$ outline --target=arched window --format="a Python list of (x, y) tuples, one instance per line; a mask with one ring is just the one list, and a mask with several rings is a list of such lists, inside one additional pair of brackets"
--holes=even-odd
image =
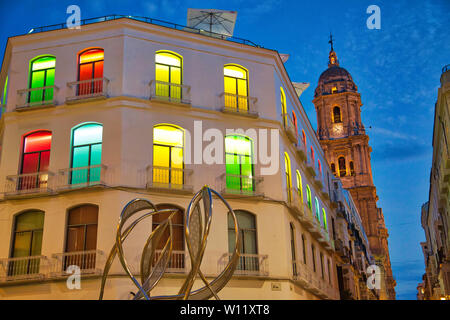
[(72, 129), (72, 153), (71, 166), (72, 170), (70, 183), (73, 185), (76, 184), (99, 182), (101, 177), (101, 165), (102, 143), (102, 139), (103, 125), (96, 123), (86, 123)]
[(313, 271), (316, 272), (316, 267), (315, 254), (316, 256), (315, 252), (315, 248), (313, 244), (311, 244), (311, 251), (312, 261), (313, 267)]
[(317, 197), (315, 197), (315, 211), (317, 220), (320, 221), (320, 209), (319, 202)]
[(340, 107), (336, 106), (333, 109), (333, 122), (336, 123), (341, 123), (342, 121), (341, 115), (341, 111)]
[(286, 184), (287, 190), (288, 202), (291, 202), (292, 200), (292, 187), (291, 168), (290, 159), (287, 153), (285, 151), (285, 166)]
[[(234, 210), (238, 222), (241, 239), (241, 243), (239, 263), (236, 270), (259, 271), (259, 260), (257, 256), (258, 252), (257, 243), (257, 239), (256, 220), (254, 215), (246, 211), (240, 210)], [(231, 213), (228, 213), (228, 236), (229, 252), (232, 253), (235, 247), (235, 236), (234, 221)]]
[(336, 175), (336, 168), (334, 163), (331, 163), (331, 168), (333, 175), (337, 176)]
[(295, 229), (293, 224), (291, 222), (290, 224), (290, 234), (291, 250), (291, 254), (293, 270), (293, 275), (297, 275), (297, 267), (296, 262), (297, 264), (296, 258), (296, 254), (295, 235)]
[(355, 174), (354, 165), (353, 161), (350, 161), (349, 164), (350, 169), (350, 173), (353, 177)]
[(320, 180), (322, 177), (322, 168), (321, 163), (319, 158), (318, 161), (318, 173)]
[(297, 123), (297, 117), (294, 111), (292, 111), (292, 119), (295, 129), (296, 135), (298, 131), (296, 130), (298, 130)]
[(97, 241), (98, 208), (97, 205), (87, 204), (74, 207), (69, 210), (67, 220), (66, 243), (65, 253), (73, 253), (65, 256), (63, 270), (66, 270), (67, 267), (71, 265), (78, 265), (82, 270), (89, 269), (95, 269)]
[(287, 128), (287, 114), (286, 101), (286, 97), (284, 91), (282, 87), (280, 87), (281, 105), (282, 116), (283, 124), (284, 128)]
[(50, 156), (51, 142), (52, 135), (51, 131), (41, 130), (43, 131), (36, 131), (28, 134), (23, 137), (22, 157), (20, 173), (22, 175), (19, 180), (18, 190), (39, 189), (47, 187), (48, 179), (48, 169)]
[(314, 150), (312, 146), (311, 145), (310, 150), (311, 162), (311, 166), (314, 167), (315, 157)]
[(302, 248), (303, 258), (303, 262), (306, 266), (307, 262), (306, 247), (306, 240), (304, 235), (302, 233)]
[(341, 177), (346, 176), (346, 163), (345, 158), (341, 156), (341, 157), (338, 158), (339, 172), (339, 176)]
[(225, 137), (225, 152), (226, 174), (226, 188), (229, 190), (235, 190), (247, 192), (252, 192), (255, 190), (253, 157), (253, 141), (248, 137), (240, 135), (229, 135)]
[(298, 195), (301, 201), (302, 204), (303, 202), (303, 197), (302, 182), (302, 178), (300, 173), (299, 170), (296, 170), (297, 182), (297, 189)]
[(28, 259), (22, 259), (8, 263), (8, 276), (15, 276), (27, 274), (35, 274), (39, 273), (40, 263), (40, 257), (41, 253), (44, 219), (44, 212), (36, 210), (31, 210), (22, 213), (15, 216), (14, 223), (13, 240), (12, 244), (11, 257), (16, 258), (33, 257)]
[[(184, 254), (184, 210), (175, 205), (167, 204), (158, 204), (156, 206), (158, 210), (165, 209), (175, 209), (176, 211), (172, 219), (172, 241), (173, 239), (172, 248), (172, 255), (169, 261), (169, 268), (177, 270), (184, 269), (185, 265)], [(169, 237), (169, 228), (167, 228), (161, 237), (156, 247), (156, 252), (153, 263), (155, 263), (159, 257), (160, 253)], [(166, 213), (161, 213), (155, 214), (152, 218), (152, 230), (156, 230), (156, 227), (162, 223), (170, 216), (171, 212)]]
[(321, 275), (322, 279), (325, 279), (324, 264), (324, 257), (322, 252), (320, 252), (320, 257), (321, 271)]
[(163, 125), (155, 125), (153, 129), (153, 184), (161, 184), (168, 185), (173, 188), (182, 188), (184, 181), (184, 176), (183, 172), (184, 166), (184, 131), (178, 126), (161, 124)]
[(304, 130), (302, 130), (302, 140), (305, 152), (307, 152), (306, 149), (307, 151), (306, 146), (307, 148), (306, 136)]
[(225, 108), (231, 109), (239, 111), (248, 111), (248, 72), (242, 67), (235, 65), (224, 65), (224, 100)]
[(77, 96), (91, 95), (103, 92), (103, 78), (104, 56), (104, 50), (100, 48), (95, 48), (91, 49), (88, 49), (80, 53), (78, 57), (78, 81), (80, 81), (77, 90)]
[(55, 65), (56, 59), (52, 56), (44, 56), (36, 58), (30, 62), (30, 70), (29, 89), (39, 89), (37, 90), (30, 90), (28, 98), (28, 103), (33, 104), (39, 104), (43, 102), (48, 102), (53, 100), (54, 89), (55, 71)]
[(322, 218), (323, 226), (326, 231), (328, 231), (327, 221), (327, 217), (326, 212), (324, 208), (322, 208)]
[(309, 209), (312, 210), (312, 201), (310, 188), (308, 184), (306, 185), (307, 197), (307, 204)]
[(156, 52), (155, 59), (155, 67), (156, 73), (155, 77), (156, 83), (155, 92), (156, 96), (165, 97), (172, 99), (181, 100), (182, 98), (182, 57), (176, 54), (166, 51)]

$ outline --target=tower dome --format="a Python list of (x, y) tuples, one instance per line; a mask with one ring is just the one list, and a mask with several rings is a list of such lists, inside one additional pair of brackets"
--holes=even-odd
[(354, 82), (350, 74), (346, 69), (339, 66), (339, 62), (336, 54), (332, 47), (329, 55), (329, 59), (328, 68), (320, 75), (317, 86), (315, 90), (315, 97), (336, 93), (345, 92), (357, 92), (357, 87)]

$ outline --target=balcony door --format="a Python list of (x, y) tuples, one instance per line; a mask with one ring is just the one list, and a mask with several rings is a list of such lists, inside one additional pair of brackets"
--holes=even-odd
[(175, 54), (168, 52), (157, 52), (155, 56), (155, 65), (156, 73), (155, 78), (156, 82), (155, 91), (155, 95), (159, 97), (165, 97), (180, 100), (182, 99), (182, 90), (181, 86), (182, 82), (182, 61), (181, 57)]
[(168, 185), (173, 188), (182, 188), (184, 181), (184, 176), (183, 172), (184, 166), (183, 154), (184, 142), (184, 133), (181, 128), (171, 125), (156, 125), (153, 130), (153, 183)]
[(9, 263), (8, 268), (8, 276), (19, 276), (39, 273), (41, 249), (42, 245), (42, 240), (44, 220), (44, 212), (40, 211), (32, 210), (20, 214), (15, 217), (13, 236), (13, 245), (11, 255), (12, 258), (24, 258), (15, 260)]
[(251, 139), (245, 136), (237, 135), (230, 135), (225, 137), (225, 152), (226, 174), (226, 188), (229, 190), (234, 190), (250, 192), (255, 191), (254, 174), (254, 168), (252, 156), (253, 145)]
[(102, 142), (102, 136), (103, 128), (101, 124), (93, 123), (88, 123), (77, 127), (72, 130), (72, 156), (70, 178), (70, 184), (74, 185), (77, 184), (99, 182), (101, 178), (101, 164)]
[(224, 67), (224, 99), (225, 108), (232, 109), (239, 111), (248, 111), (248, 80), (247, 71), (243, 68), (239, 66), (235, 65), (228, 65)]
[(77, 88), (77, 96), (82, 96), (100, 94), (103, 92), (103, 77), (104, 55), (104, 50), (99, 48), (94, 49), (90, 49), (83, 52), (79, 55), (78, 68), (79, 66), (78, 75), (78, 79), (80, 82)]
[(22, 159), (20, 172), (21, 176), (18, 181), (18, 190), (25, 190), (46, 188), (48, 183), (48, 170), (50, 155), (52, 133), (49, 131), (39, 131), (31, 133), (24, 136), (23, 141)]
[(54, 86), (55, 74), (55, 64), (56, 60), (55, 57), (49, 56), (44, 56), (31, 61), (30, 66), (30, 80), (29, 89), (39, 89), (37, 90), (30, 90), (28, 98), (29, 105), (38, 104), (44, 102), (48, 102), (53, 100), (53, 88), (43, 88), (45, 87)]
[(66, 247), (63, 262), (63, 270), (66, 270), (67, 267), (74, 264), (82, 269), (95, 269), (97, 236), (98, 210), (98, 206), (94, 205), (81, 205), (69, 210), (68, 214), (66, 238)]
[[(259, 261), (257, 245), (257, 241), (256, 220), (254, 215), (249, 212), (241, 210), (233, 210), (237, 218), (241, 239), (239, 263), (236, 270), (240, 270), (252, 272), (259, 272)], [(234, 221), (230, 212), (228, 215), (228, 237), (229, 251), (230, 255), (234, 251), (235, 245), (235, 236)]]

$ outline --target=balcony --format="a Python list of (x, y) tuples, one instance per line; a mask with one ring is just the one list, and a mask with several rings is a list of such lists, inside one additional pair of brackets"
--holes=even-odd
[(284, 128), (286, 133), (288, 137), (291, 142), (297, 144), (298, 142), (298, 135), (297, 128), (293, 120), (289, 114), (285, 113), (282, 114)]
[(54, 254), (53, 253), (52, 257), (54, 261), (52, 264), (50, 273), (52, 277), (56, 277), (68, 275), (66, 271), (68, 267), (73, 265), (79, 267), (82, 274), (101, 274), (103, 271), (103, 267), (105, 263), (104, 259), (104, 255), (103, 251), (99, 250), (89, 250), (87, 251), (69, 252)]
[[(235, 271), (233, 275), (250, 276), (256, 276), (265, 277), (269, 275), (268, 264), (268, 255), (254, 254), (245, 254), (241, 253), (239, 257), (239, 261)], [(219, 272), (223, 271), (225, 267), (228, 263), (231, 258), (232, 253), (226, 253), (219, 259)]]
[(108, 167), (100, 163), (99, 165), (95, 165), (75, 168), (68, 168), (59, 170), (57, 180), (57, 189), (60, 190), (76, 189), (89, 187), (94, 186), (102, 186), (106, 185), (105, 179), (107, 168)]
[(162, 190), (168, 190), (191, 193), (193, 190), (192, 179), (193, 169), (188, 169), (153, 166), (149, 166), (146, 168), (147, 174), (147, 180), (146, 185), (147, 189)]
[(5, 191), (5, 198), (12, 198), (17, 196), (28, 195), (32, 195), (47, 194), (53, 191), (50, 187), (52, 183), (54, 176), (53, 172), (39, 172), (35, 173), (31, 173), (15, 175), (11, 175), (6, 177)]
[(223, 92), (219, 95), (220, 101), (221, 111), (226, 113), (230, 113), (237, 114), (254, 118), (258, 117), (258, 114), (256, 106), (257, 98), (246, 96), (228, 93)]
[(311, 287), (312, 287), (312, 279), (313, 275), (309, 269), (302, 261), (296, 260), (297, 261), (292, 261), (292, 272), (293, 280), (300, 283), (301, 286), (307, 289)]
[[(191, 264), (188, 260), (188, 256), (186, 255), (185, 251), (176, 250), (172, 250), (172, 252), (169, 260), (168, 263), (166, 271), (168, 273), (186, 273), (187, 271), (186, 266)], [(155, 266), (157, 261), (161, 255), (161, 250), (156, 250), (153, 260), (152, 267), (154, 267)]]
[(191, 99), (190, 92), (191, 88), (190, 86), (161, 81), (156, 80), (152, 80), (149, 84), (150, 88), (150, 100), (165, 101), (178, 104), (191, 105)]
[(294, 188), (290, 188), (290, 192), (288, 189), (287, 191), (291, 196), (291, 197), (288, 201), (288, 205), (296, 214), (299, 220), (302, 220), (304, 215), (304, 208), (302, 200), (300, 195), (298, 189)]
[(109, 81), (107, 78), (104, 77), (79, 81), (67, 83), (68, 91), (66, 99), (67, 104), (99, 99), (103, 99), (108, 97)]
[(45, 86), (45, 87), (25, 89), (17, 91), (17, 102), (15, 110), (18, 111), (30, 110), (35, 109), (55, 106), (57, 103), (56, 98), (58, 91), (58, 87), (54, 86)]
[(307, 155), (306, 146), (302, 143), (304, 142), (301, 142), (297, 144), (296, 148), (296, 152), (300, 159), (304, 162), (308, 161), (307, 160)]
[(45, 256), (30, 256), (26, 257), (9, 258), (0, 259), (0, 283), (3, 283), (11, 281), (34, 280), (41, 280), (46, 278), (47, 276), (50, 265), (49, 259)]
[(225, 173), (219, 176), (221, 193), (227, 195), (231, 195), (253, 197), (263, 197), (264, 195), (261, 189), (262, 185), (263, 178), (261, 177), (238, 175)]

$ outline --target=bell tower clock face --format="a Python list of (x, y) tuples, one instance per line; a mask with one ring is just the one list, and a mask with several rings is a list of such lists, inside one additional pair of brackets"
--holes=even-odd
[(342, 122), (340, 123), (333, 123), (332, 126), (331, 134), (334, 138), (343, 137), (344, 135), (344, 131), (343, 124)]

